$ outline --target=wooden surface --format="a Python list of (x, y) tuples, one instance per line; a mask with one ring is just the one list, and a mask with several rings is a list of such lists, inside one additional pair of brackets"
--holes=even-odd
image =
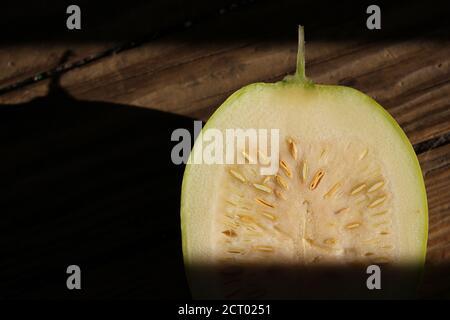
[[(116, 23), (100, 19), (95, 28), (99, 41), (90, 32), (72, 41), (63, 41), (57, 36), (53, 39), (35, 37), (28, 41), (6, 40), (0, 48), (0, 104), (26, 104), (36, 98), (47, 96), (53, 76), (60, 75), (60, 88), (73, 98), (89, 106), (89, 101), (100, 101), (112, 107), (116, 104), (157, 110), (204, 120), (234, 91), (247, 84), (260, 81), (277, 81), (294, 71), (296, 48), (296, 23), (306, 24), (307, 50), (307, 74), (314, 82), (352, 86), (372, 96), (390, 112), (403, 128), (417, 151), (425, 179), (429, 206), (429, 236), (426, 271), (421, 292), (421, 297), (448, 297), (450, 292), (450, 47), (448, 17), (448, 8), (437, 5), (425, 9), (414, 3), (404, 2), (383, 12), (383, 28), (382, 35), (365, 31), (353, 32), (364, 28), (365, 15), (349, 10), (345, 19), (328, 19), (329, 15), (323, 14), (314, 19), (308, 10), (292, 10), (290, 1), (221, 1), (213, 6), (197, 5), (189, 6), (180, 2), (169, 5), (139, 3), (128, 8), (117, 20), (132, 25), (120, 34)], [(144, 25), (139, 18), (148, 14), (149, 10), (154, 10), (152, 23)], [(104, 36), (108, 28), (118, 36)], [(178, 215), (177, 207), (173, 206), (172, 218)], [(148, 294), (144, 289), (136, 293)], [(95, 121), (90, 129), (95, 132)], [(99, 121), (99, 129), (105, 122)], [(183, 122), (187, 118), (176, 118)], [(167, 291), (164, 297), (171, 297)], [(189, 121), (182, 124), (188, 127)]]

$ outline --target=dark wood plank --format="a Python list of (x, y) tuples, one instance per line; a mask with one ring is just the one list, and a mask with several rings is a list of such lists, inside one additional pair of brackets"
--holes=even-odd
[[(290, 43), (273, 43), (261, 42), (253, 44), (215, 44), (196, 46), (175, 38), (168, 44), (152, 43), (68, 72), (62, 76), (61, 85), (73, 96), (81, 99), (105, 101), (152, 108), (199, 118), (205, 120), (225, 98), (240, 87), (252, 82), (280, 80), (284, 75), (294, 72), (296, 46), (294, 38)], [(450, 46), (435, 42), (427, 43), (408, 41), (397, 43), (376, 43), (368, 44), (307, 42), (307, 71), (312, 80), (321, 83), (350, 85), (376, 98), (397, 120), (403, 127), (413, 143), (419, 143), (450, 131), (450, 110), (447, 97), (450, 93)], [(19, 103), (47, 93), (48, 81), (43, 81), (18, 91), (14, 91), (0, 96), (0, 103)]]
[[(294, 71), (296, 50), (296, 24), (299, 18), (306, 22), (307, 48), (307, 74), (317, 83), (350, 85), (376, 98), (400, 123), (414, 144), (440, 136), (450, 130), (450, 110), (447, 98), (450, 92), (450, 47), (448, 41), (443, 40), (450, 31), (449, 25), (432, 23), (447, 11), (437, 5), (423, 10), (421, 3), (412, 3), (406, 7), (400, 4), (384, 8), (382, 33), (375, 34), (362, 31), (360, 10), (365, 6), (359, 6), (345, 13), (350, 6), (339, 9), (344, 15), (338, 19), (328, 12), (317, 11), (318, 22), (312, 19), (308, 12), (318, 9), (315, 3), (296, 5), (286, 0), (281, 2), (264, 1), (229, 14), (216, 16), (181, 32), (156, 39), (129, 50), (102, 58), (64, 73), (61, 79), (61, 86), (76, 98), (125, 104), (161, 110), (206, 120), (212, 113), (232, 92), (249, 83), (261, 81), (275, 81)], [(17, 90), (0, 95), (0, 103), (19, 103), (47, 94), (48, 80), (44, 80)], [(263, 17), (272, 16), (271, 24), (264, 23)], [(299, 16), (294, 9), (304, 9)], [(396, 19), (400, 13), (406, 19)]]
[(212, 2), (204, 0), (187, 1), (183, 0), (161, 1), (152, 1), (134, 0), (123, 2), (107, 2), (82, 0), (77, 2), (81, 9), (82, 15), (82, 30), (76, 31), (68, 31), (65, 26), (66, 8), (73, 2), (67, 1), (32, 2), (19, 0), (12, 3), (5, 3), (0, 5), (0, 29), (9, 31), (3, 34), (0, 43), (0, 90), (17, 83), (34, 77), (37, 79), (47, 72), (54, 70), (69, 68), (74, 65), (95, 59), (106, 54), (112, 54), (111, 50), (119, 50), (136, 42), (148, 40), (159, 34), (175, 30), (180, 32), (191, 23), (203, 17), (218, 15), (220, 10), (226, 12), (233, 3), (235, 8), (241, 1), (221, 0)]
[(429, 210), (429, 233), (426, 266), (421, 291), (421, 295), (425, 297), (448, 297), (450, 293), (450, 205), (449, 201), (450, 197), (450, 144), (434, 149), (420, 155), (419, 158), (425, 178)]
[[(65, 121), (53, 128), (50, 116), (60, 109), (44, 110), (27, 116), (21, 127), (14, 129), (7, 117), (1, 117), (5, 151), (9, 155), (3, 158), (2, 173), (3, 203), (24, 215), (17, 215), (18, 222), (32, 221), (24, 227), (30, 238), (13, 238), (24, 251), (22, 269), (14, 270), (14, 253), (2, 262), (2, 267), (13, 276), (2, 282), (9, 285), (11, 296), (41, 296), (54, 292), (59, 280), (53, 277), (59, 272), (51, 263), (59, 260), (72, 264), (71, 257), (82, 257), (98, 281), (90, 293), (92, 297), (121, 296), (125, 295), (153, 297), (157, 293), (148, 291), (155, 282), (161, 290), (160, 297), (175, 298), (186, 297), (188, 288), (180, 275), (170, 279), (169, 285), (158, 281), (158, 273), (169, 265), (172, 271), (182, 274), (177, 205), (179, 196), (172, 186), (180, 184), (180, 168), (166, 168), (170, 173), (167, 178), (159, 168), (145, 168), (145, 161), (152, 162), (155, 157), (141, 147), (154, 147), (154, 141), (167, 141), (168, 128), (191, 125), (191, 120), (144, 109), (155, 109), (206, 120), (227, 96), (244, 85), (259, 81), (276, 81), (294, 71), (296, 48), (295, 32), (284, 35), (264, 28), (260, 37), (242, 35), (242, 26), (247, 18), (252, 24), (258, 16), (276, 15), (285, 12), (270, 3), (258, 5), (255, 13), (245, 11), (217, 19), (209, 20), (201, 25), (166, 36), (114, 55), (109, 55), (63, 73), (60, 86), (73, 96), (64, 96), (58, 104)], [(448, 99), (450, 92), (450, 47), (448, 41), (442, 41), (435, 34), (445, 34), (449, 30), (430, 27), (415, 36), (390, 39), (351, 36), (347, 42), (342, 40), (342, 30), (352, 30), (359, 22), (350, 20), (341, 24), (307, 28), (307, 74), (318, 83), (350, 85), (373, 96), (396, 118), (415, 145), (450, 133), (450, 109)], [(424, 297), (445, 296), (450, 290), (450, 144), (445, 144), (420, 154), (419, 158), (425, 178), (429, 207), (429, 236), (426, 271), (421, 293)], [(40, 45), (30, 42), (8, 44), (0, 49), (0, 63), (5, 64), (0, 79), (0, 88), (59, 66), (61, 58), (68, 49), (74, 49), (69, 64), (95, 55), (140, 32), (93, 43), (61, 45), (53, 41)], [(0, 104), (18, 104), (48, 95), (50, 82), (48, 78), (1, 95)], [(155, 212), (153, 200), (157, 199), (160, 207), (169, 206), (170, 215), (158, 218), (158, 234), (163, 234), (163, 244), (156, 245), (153, 254), (164, 259), (155, 262), (144, 259), (148, 245), (142, 244), (161, 240), (142, 231), (156, 225), (142, 213)], [(27, 292), (20, 292), (14, 284), (30, 282), (34, 272), (41, 272), (50, 279), (47, 285)], [(40, 196), (53, 201), (44, 221), (37, 221), (39, 205), (46, 205)], [(122, 168), (120, 156), (140, 154), (145, 156), (137, 167), (129, 156), (123, 159), (130, 166)], [(101, 170), (111, 155), (115, 161), (113, 167), (118, 171), (110, 176)], [(42, 147), (39, 137), (64, 151), (61, 156)], [(212, 42), (210, 36), (225, 31), (236, 36), (232, 41), (223, 36)], [(148, 276), (139, 264), (153, 263), (155, 274)], [(110, 233), (123, 224), (127, 229), (113, 240)], [(47, 259), (48, 270), (38, 263), (28, 263), (38, 258)], [(43, 251), (34, 253), (29, 244), (36, 240)], [(87, 219), (84, 227), (71, 224), (72, 219)], [(17, 178), (15, 187), (23, 193), (14, 193), (7, 184)], [(74, 248), (68, 251), (58, 242), (62, 238)], [(131, 253), (119, 259), (114, 257), (115, 250)], [(88, 240), (79, 244), (68, 238), (83, 236)], [(75, 113), (64, 108), (74, 104), (72, 97), (77, 98)], [(158, 128), (147, 128), (148, 122), (154, 124), (155, 117), (160, 120)], [(175, 14), (169, 25), (188, 16)], [(64, 138), (72, 142), (72, 149), (64, 149)], [(105, 253), (106, 239), (112, 239), (110, 250)], [(160, 192), (154, 185), (164, 185), (168, 193)], [(140, 230), (131, 239), (126, 230)], [(117, 110), (117, 103), (123, 104), (118, 112), (109, 113), (108, 108)], [(181, 285), (184, 290), (174, 297), (175, 288)], [(94, 180), (87, 179), (90, 173), (99, 171)], [(168, 145), (157, 145), (158, 150), (168, 151)], [(153, 29), (151, 24), (142, 34), (147, 34)], [(47, 185), (52, 188), (40, 190), (39, 185)], [(157, 197), (149, 197), (147, 191), (156, 193)], [(115, 284), (107, 282), (112, 278), (118, 278)], [(119, 270), (132, 270), (126, 274), (120, 274)], [(158, 165), (164, 166), (165, 162), (158, 158)], [(335, 41), (331, 34), (341, 34)], [(103, 101), (101, 106), (90, 101)], [(42, 103), (35, 99), (30, 105)], [(27, 124), (36, 129), (29, 132)], [(132, 208), (134, 215), (126, 217)], [(89, 258), (81, 254), (87, 250)], [(31, 48), (36, 56), (29, 55)]]

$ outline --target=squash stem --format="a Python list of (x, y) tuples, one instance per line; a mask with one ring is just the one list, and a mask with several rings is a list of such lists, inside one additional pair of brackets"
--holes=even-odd
[(301, 82), (306, 82), (309, 80), (306, 78), (305, 71), (305, 50), (304, 31), (304, 27), (300, 25), (298, 29), (298, 44), (297, 59), (297, 63), (295, 77)]

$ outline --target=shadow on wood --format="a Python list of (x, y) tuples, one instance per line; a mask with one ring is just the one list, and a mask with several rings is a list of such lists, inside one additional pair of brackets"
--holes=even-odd
[[(170, 139), (173, 130), (182, 127), (190, 129), (194, 126), (191, 119), (158, 111), (100, 102), (88, 102), (76, 100), (54, 85), (49, 95), (21, 105), (0, 105), (0, 143), (2, 154), (0, 161), (1, 190), (0, 203), (1, 220), (0, 227), (1, 274), (0, 278), (1, 298), (189, 298), (182, 260), (179, 209), (181, 183), (184, 167), (174, 165), (169, 157), (173, 143)], [(66, 286), (66, 268), (71, 264), (80, 265), (82, 276), (82, 290), (69, 291)]]

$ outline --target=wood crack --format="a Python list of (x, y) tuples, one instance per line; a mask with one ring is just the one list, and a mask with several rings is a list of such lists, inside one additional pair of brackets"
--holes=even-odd
[(449, 143), (450, 143), (450, 132), (448, 132), (435, 138), (430, 139), (416, 144), (414, 145), (414, 149), (417, 155), (424, 153), (431, 150), (445, 145)]
[(96, 61), (128, 50), (136, 48), (142, 45), (160, 38), (183, 31), (195, 24), (214, 19), (218, 16), (227, 14), (260, 2), (257, 0), (237, 0), (231, 4), (227, 5), (221, 10), (214, 14), (209, 13), (201, 16), (196, 19), (187, 19), (191, 24), (186, 25), (185, 21), (173, 25), (162, 30), (152, 32), (152, 33), (137, 39), (128, 41), (79, 60), (66, 64), (60, 62), (57, 66), (46, 71), (37, 73), (27, 78), (9, 85), (0, 88), (0, 95), (8, 93), (12, 91), (17, 90), (41, 81), (57, 76), (74, 69), (79, 68)]

